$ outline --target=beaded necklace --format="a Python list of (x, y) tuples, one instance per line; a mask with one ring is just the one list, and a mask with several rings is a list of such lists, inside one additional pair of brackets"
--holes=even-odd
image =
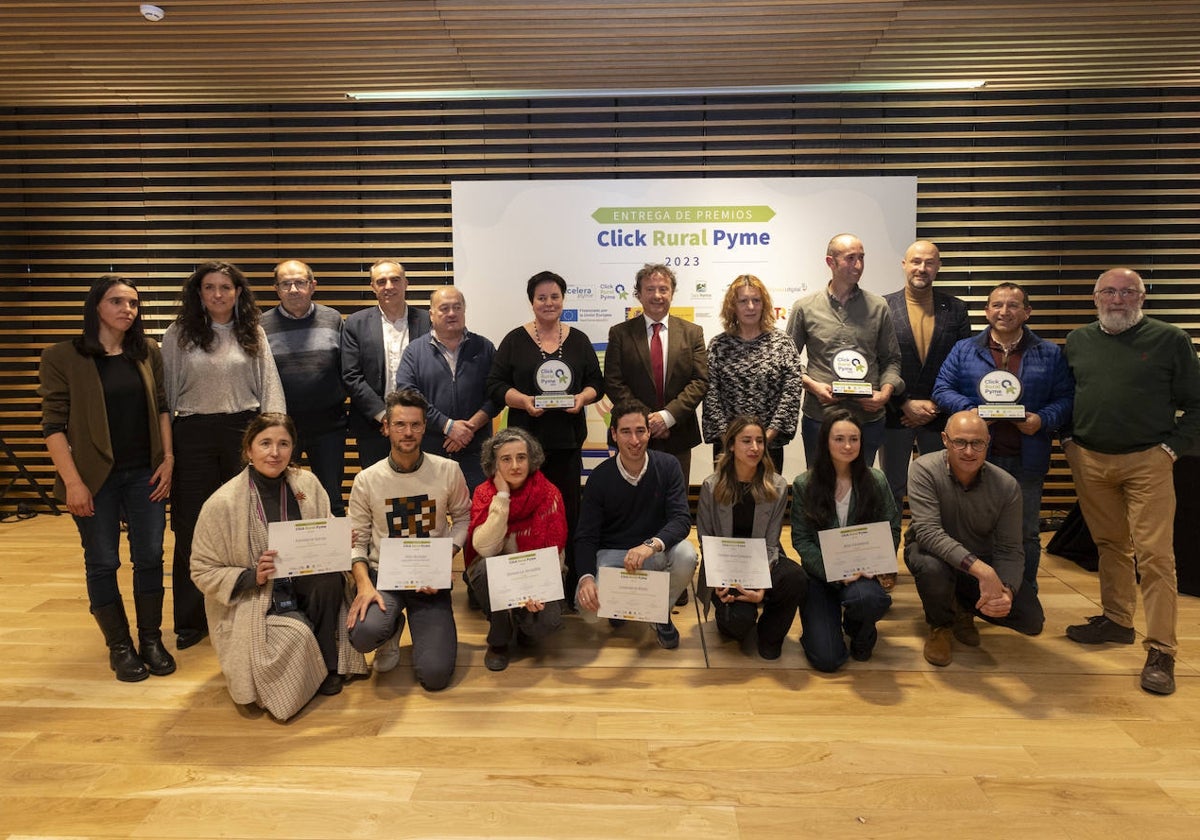
[(558, 343), (555, 349), (551, 352), (547, 352), (543, 347), (540, 332), (540, 327), (537, 321), (534, 321), (535, 331), (535, 341), (544, 362), (552, 356), (560, 356), (564, 337), (563, 330), (563, 326), (560, 320), (558, 327)]

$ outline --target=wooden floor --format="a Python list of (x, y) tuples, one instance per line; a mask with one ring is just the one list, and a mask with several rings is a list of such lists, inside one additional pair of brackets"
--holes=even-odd
[(457, 674), (449, 690), (430, 695), (415, 687), (406, 659), (395, 672), (351, 683), (338, 697), (316, 699), (288, 725), (232, 704), (208, 642), (180, 654), (177, 674), (128, 685), (115, 681), (86, 605), (79, 545), (69, 517), (43, 517), (0, 525), (0, 837), (287, 838), (507, 837), (763, 838), (1198, 838), (1200, 829), (1200, 600), (1181, 596), (1179, 692), (1168, 699), (1147, 695), (1136, 684), (1144, 654), (1140, 646), (1082, 649), (1063, 637), (1064, 626), (1096, 611), (1096, 578), (1059, 558), (1043, 558), (1041, 591), (1048, 619), (1044, 636), (1032, 639), (984, 625), (981, 649), (956, 648), (954, 664), (937, 670), (922, 660), (923, 623), (912, 579), (902, 575), (873, 660), (824, 676), (805, 666), (794, 627), (781, 660), (769, 664), (722, 641), (691, 605), (676, 612), (683, 639), (679, 651), (661, 651), (645, 627), (591, 628), (574, 616), (542, 652), (515, 660), (506, 672), (494, 675), (482, 667), (484, 623), (455, 591), (460, 643)]

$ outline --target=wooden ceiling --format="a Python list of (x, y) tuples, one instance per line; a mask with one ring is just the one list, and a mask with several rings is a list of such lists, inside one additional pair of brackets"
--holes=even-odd
[(200, 0), (159, 0), (167, 18), (154, 24), (143, 19), (136, 1), (0, 0), (0, 106), (37, 105), (335, 101), (352, 91), (391, 90), (584, 89), (626, 90), (809, 85), (983, 78), (990, 89), (1155, 87), (1200, 86), (1200, 2), (1120, 0), (852, 0), (838, 3), (809, 0), (680, 0), (674, 3), (621, 0), (318, 0), (291, 2)]

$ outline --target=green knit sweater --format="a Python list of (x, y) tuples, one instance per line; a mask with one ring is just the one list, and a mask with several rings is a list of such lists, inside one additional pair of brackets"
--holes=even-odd
[(1177, 327), (1152, 318), (1144, 318), (1139, 324), (1115, 336), (1101, 330), (1098, 322), (1073, 330), (1066, 339), (1066, 357), (1077, 384), (1071, 434), (1084, 447), (1107, 454), (1127, 454), (1166, 444), (1178, 455), (1186, 453), (1200, 438), (1200, 366), (1190, 337)]

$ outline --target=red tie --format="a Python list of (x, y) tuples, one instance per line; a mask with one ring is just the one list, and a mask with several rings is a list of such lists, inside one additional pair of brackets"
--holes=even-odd
[(661, 322), (652, 324), (653, 332), (650, 342), (650, 348), (652, 375), (657, 398), (656, 410), (664, 407), (664, 378), (663, 349), (660, 334), (662, 326)]

